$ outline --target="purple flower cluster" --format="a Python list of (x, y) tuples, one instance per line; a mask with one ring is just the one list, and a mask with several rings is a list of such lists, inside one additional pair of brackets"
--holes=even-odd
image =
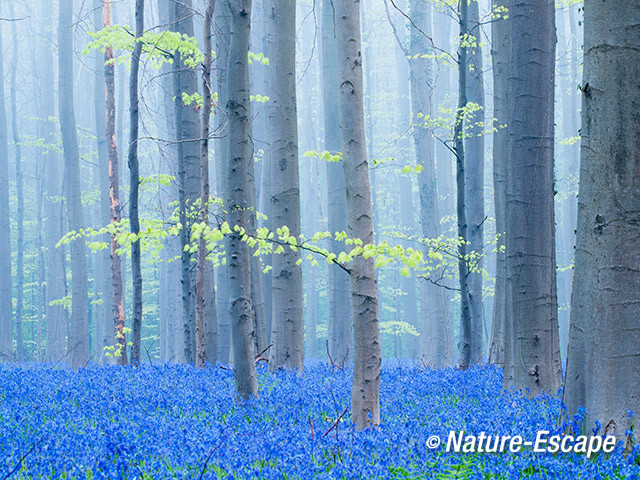
[[(164, 479), (169, 478), (242, 479), (382, 479), (479, 478), (640, 478), (639, 450), (625, 456), (620, 446), (611, 455), (543, 454), (526, 449), (518, 453), (446, 453), (444, 444), (450, 430), (464, 430), (467, 434), (516, 435), (534, 439), (538, 430), (555, 430), (561, 402), (552, 396), (531, 401), (515, 393), (502, 393), (502, 371), (493, 367), (477, 367), (466, 370), (422, 370), (409, 364), (389, 364), (383, 368), (381, 386), (382, 424), (379, 429), (354, 433), (349, 415), (351, 373), (320, 363), (307, 368), (303, 374), (259, 372), (260, 398), (240, 404), (235, 400), (232, 370), (218, 367), (196, 370), (191, 366), (89, 367), (78, 372), (45, 366), (0, 366), (0, 478), (25, 479), (56, 478)], [(426, 449), (427, 438), (437, 434), (444, 442), (438, 449)]]

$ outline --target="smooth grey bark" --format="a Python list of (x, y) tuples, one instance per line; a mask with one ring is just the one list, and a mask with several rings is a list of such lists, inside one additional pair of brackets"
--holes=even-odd
[(130, 131), (129, 139), (128, 162), (130, 175), (129, 182), (129, 209), (130, 231), (136, 236), (136, 240), (131, 243), (131, 261), (133, 300), (131, 363), (135, 365), (141, 363), (142, 294), (141, 253), (139, 211), (139, 185), (140, 181), (138, 152), (139, 112), (139, 96), (138, 89), (140, 60), (142, 52), (142, 42), (138, 41), (144, 33), (144, 0), (135, 0), (135, 39), (131, 62), (131, 70), (129, 87)]
[[(397, 123), (398, 134), (402, 136), (398, 146), (400, 165), (413, 165), (411, 139), (408, 133), (411, 129), (410, 73), (406, 54), (400, 47), (396, 52), (396, 66), (398, 91), (396, 103), (398, 116)], [(420, 332), (420, 318), (418, 314), (417, 280), (415, 275), (408, 277), (398, 275), (398, 288), (404, 294), (396, 297), (396, 320), (406, 322), (414, 326), (416, 331)], [(417, 234), (414, 218), (413, 180), (411, 175), (399, 173), (397, 181), (399, 222), (402, 234), (411, 237)], [(420, 338), (412, 335), (405, 335), (408, 358), (420, 358)], [(410, 245), (406, 242), (402, 242), (406, 248)]]
[(627, 411), (640, 412), (640, 378), (638, 374), (640, 360), (638, 312), (640, 285), (640, 233), (638, 227), (640, 220), (640, 123), (637, 101), (640, 96), (640, 56), (639, 52), (640, 6), (635, 1), (609, 2), (586, 0), (584, 7), (584, 72), (582, 86), (582, 138), (576, 255), (571, 312), (569, 350), (564, 398), (569, 419), (581, 405), (588, 410), (584, 429), (589, 432), (597, 419), (603, 425), (599, 433), (614, 434), (623, 441), (626, 431), (633, 428), (633, 419)]
[(214, 270), (212, 262), (207, 262), (205, 270), (205, 279), (204, 284), (205, 288), (204, 297), (205, 304), (204, 313), (205, 347), (206, 357), (206, 361), (210, 363), (215, 364), (219, 357), (218, 348), (218, 322), (216, 306), (216, 295)]
[[(203, 95), (202, 123), (200, 166), (201, 189), (200, 194), (200, 222), (209, 225), (209, 195), (210, 191), (209, 176), (209, 129), (212, 103), (211, 69), (213, 60), (211, 38), (211, 24), (214, 11), (215, 1), (209, 0), (205, 12), (203, 34), (204, 50), (205, 54), (202, 77)], [(206, 276), (208, 250), (206, 237), (202, 234), (199, 240), (197, 272), (195, 285), (196, 303), (196, 342), (195, 363), (197, 367), (203, 366), (207, 360), (206, 323), (206, 310), (215, 306), (210, 304), (206, 306), (206, 298), (205, 289), (209, 290), (211, 286), (206, 284), (207, 280), (214, 280), (212, 275)], [(209, 358), (215, 362), (216, 351), (212, 351)]]
[[(421, 232), (424, 238), (435, 238), (439, 236), (438, 208), (432, 138), (432, 132), (420, 123), (432, 113), (432, 100), (434, 84), (431, 60), (423, 56), (433, 50), (428, 38), (424, 37), (431, 34), (431, 8), (428, 3), (412, 0), (410, 6), (411, 16), (415, 25), (410, 32), (410, 39), (408, 52), (411, 89), (412, 131), (417, 164), (423, 167), (417, 178), (419, 191)], [(445, 304), (444, 289), (424, 279), (420, 283), (420, 316), (421, 320), (419, 357), (427, 364), (436, 367), (448, 366), (451, 356), (452, 346), (451, 330)]]
[[(338, 91), (339, 84), (338, 63), (333, 6), (332, 0), (322, 0), (321, 43), (322, 67), (322, 95), (324, 118), (324, 149), (335, 156), (340, 150), (340, 129)], [(335, 266), (330, 266), (328, 273), (327, 309), (328, 335), (328, 344), (329, 352), (334, 361), (345, 362), (353, 356), (353, 326), (349, 313), (351, 309), (350, 282), (348, 274)], [(347, 231), (346, 189), (344, 168), (339, 162), (326, 162), (327, 185), (328, 229), (333, 234)], [(329, 250), (337, 254), (344, 249), (343, 243), (332, 238), (329, 242)]]
[[(62, 187), (60, 171), (61, 167), (58, 154), (52, 145), (56, 144), (56, 124), (49, 119), (56, 115), (55, 108), (54, 75), (52, 48), (43, 48), (39, 53), (41, 67), (39, 71), (43, 88), (41, 99), (41, 126), (45, 143), (44, 156), (45, 168), (44, 173), (46, 194), (44, 199), (46, 264), (45, 313), (46, 317), (45, 336), (46, 342), (44, 358), (45, 362), (55, 362), (64, 356), (67, 315), (63, 306), (52, 301), (61, 299), (65, 296), (64, 265), (64, 247), (56, 248), (56, 244), (62, 236), (62, 223), (64, 202), (58, 201), (62, 195)], [(43, 2), (42, 15), (48, 32), (54, 31), (52, 8), (50, 2)], [(2, 291), (2, 282), (4, 278), (11, 278), (4, 273), (0, 275), (0, 295)], [(0, 251), (11, 251), (1, 244)], [(3, 261), (0, 254), (0, 272), (4, 272), (1, 261)], [(47, 42), (53, 42), (53, 38), (46, 36)], [(4, 201), (0, 189), (0, 202)], [(4, 117), (0, 111), (0, 122)], [(0, 149), (4, 144), (0, 138)], [(0, 136), (3, 129), (0, 123)], [(0, 305), (4, 301), (0, 298)], [(4, 98), (1, 94), (0, 99)]]
[[(256, 175), (256, 190), (257, 210), (262, 213), (267, 213), (271, 187), (269, 171), (271, 164), (269, 160), (271, 149), (268, 132), (269, 112), (269, 103), (255, 102), (254, 119), (252, 123), (252, 137), (254, 141), (254, 155), (258, 154), (258, 150), (262, 150), (262, 160), (256, 163), (256, 168), (260, 170), (259, 175)], [(253, 15), (253, 22), (258, 28), (252, 27), (252, 50), (256, 53), (260, 47), (264, 56), (269, 57), (271, 38), (268, 33), (268, 21), (270, 5), (270, 0), (261, 0), (262, 8), (261, 15)], [(265, 333), (264, 342), (265, 346), (271, 343), (272, 321), (272, 272), (260, 273), (261, 282)], [(251, 91), (257, 94), (266, 94), (270, 91), (269, 84), (269, 66), (255, 62), (250, 66)], [(272, 254), (266, 254), (255, 260), (264, 265), (272, 265)], [(270, 219), (260, 218), (257, 225), (271, 229), (272, 223)], [(260, 341), (260, 331), (258, 337)], [(260, 313), (257, 309), (256, 314)]]
[[(296, 0), (281, 0), (269, 10), (269, 34), (272, 40), (272, 48), (270, 52), (269, 134), (270, 140), (270, 153), (269, 157), (271, 181), (269, 209), (267, 214), (275, 228), (287, 228), (290, 236), (299, 237), (301, 232), (296, 91), (295, 53), (296, 21)], [(300, 250), (285, 246), (283, 253), (272, 255), (272, 344), (269, 365), (270, 369), (302, 369), (304, 360), (304, 335), (303, 312), (302, 266), (298, 263), (301, 258)]]
[[(167, 337), (164, 341), (165, 347), (165, 359), (169, 362), (181, 360), (184, 352), (182, 306), (182, 296), (180, 284), (181, 272), (180, 262), (168, 261), (181, 255), (179, 238), (171, 236), (166, 240), (163, 255), (165, 301), (161, 302), (161, 317)], [(168, 144), (159, 146), (162, 163), (161, 173), (172, 175), (176, 179), (178, 167), (176, 139), (177, 134), (175, 108), (173, 97), (173, 66), (165, 65), (162, 70), (161, 83), (161, 95), (160, 102), (162, 106), (165, 120), (164, 127), (164, 134)], [(179, 196), (177, 181), (172, 181), (171, 185), (167, 187), (160, 199), (164, 208), (170, 209), (164, 214), (170, 217), (173, 213), (174, 207), (168, 207), (171, 203), (178, 200)], [(160, 0), (158, 4), (159, 21), (164, 25), (171, 25), (173, 17), (173, 3), (169, 0)]]
[[(10, 213), (8, 208), (4, 208), (0, 214), (0, 360), (7, 361), (14, 358), (13, 349), (12, 302), (12, 276), (11, 253)], [(4, 75), (1, 30), (0, 31), (0, 80), (0, 127), (0, 203), (8, 206), (9, 200), (8, 145), (6, 112), (4, 90)]]
[[(508, 18), (500, 18), (491, 23), (491, 48), (493, 80), (493, 117), (497, 120), (496, 130), (493, 135), (493, 180), (496, 232), (499, 236), (496, 246), (498, 250), (496, 257), (496, 279), (492, 327), (489, 345), (488, 362), (504, 366), (505, 350), (506, 292), (506, 267), (504, 250), (506, 175), (506, 166), (508, 150), (508, 131), (505, 127), (507, 112), (508, 66), (509, 54), (509, 31)], [(494, 2), (493, 7), (506, 6), (506, 0), (501, 0)]]
[[(36, 362), (43, 362), (43, 334), (46, 294), (46, 278), (43, 227), (44, 220), (43, 211), (45, 192), (45, 181), (44, 174), (45, 164), (44, 145), (35, 150), (37, 157), (35, 177), (36, 183), (36, 223), (35, 246), (37, 253), (37, 308), (36, 312), (37, 324), (37, 330), (36, 349), (34, 357)], [(40, 80), (37, 49), (33, 38), (31, 38), (29, 48), (33, 54), (30, 59), (31, 69), (35, 76), (33, 87), (33, 98), (38, 109), (42, 112), (42, 103), (43, 89)], [(44, 139), (43, 121), (39, 119), (36, 124), (36, 132), (37, 138)]]
[[(270, 281), (267, 289), (264, 284), (266, 277), (262, 271), (262, 258), (251, 256), (251, 286), (252, 302), (255, 314), (254, 322), (256, 349), (259, 353), (267, 347), (267, 342), (270, 335), (267, 324), (271, 325), (271, 320), (266, 318), (266, 304), (265, 295), (270, 297), (271, 293)], [(253, 213), (250, 218), (249, 232), (255, 235), (257, 228), (259, 224), (255, 212), (260, 210), (266, 200), (262, 191), (264, 171), (263, 165), (267, 162), (265, 154), (262, 162), (252, 162), (249, 166), (249, 185), (251, 206)], [(258, 103), (257, 109), (252, 110), (251, 132), (252, 148), (254, 160), (259, 157), (259, 150), (265, 145), (264, 141), (267, 137), (266, 126), (268, 122), (268, 104)], [(250, 91), (254, 91), (255, 82), (267, 83), (262, 77), (266, 77), (263, 65), (254, 62), (250, 67)], [(249, 44), (256, 39), (256, 33), (252, 25), (252, 39)], [(265, 14), (268, 9), (268, 2), (263, 2), (263, 7)], [(254, 24), (258, 21), (255, 15), (251, 18)], [(263, 31), (263, 36), (267, 42), (267, 33)], [(265, 15), (263, 22), (267, 23), (267, 16)], [(259, 70), (259, 75), (254, 74)], [(259, 93), (267, 91), (263, 89)]]
[[(60, 0), (59, 5), (58, 34), (58, 61), (59, 65), (58, 80), (58, 104), (64, 156), (64, 186), (69, 230), (78, 232), (84, 225), (81, 197), (81, 188), (79, 156), (74, 107), (73, 62), (73, 0)], [(88, 362), (88, 280), (86, 250), (84, 237), (80, 237), (70, 242), (70, 249), (72, 276), (72, 303), (68, 346), (69, 362), (75, 369)]]
[[(373, 243), (373, 219), (364, 123), (363, 87), (359, 0), (345, 0), (334, 4), (336, 42), (338, 54), (338, 71), (340, 124), (344, 174), (346, 182), (346, 200), (349, 237), (360, 239), (365, 245)], [(351, 413), (357, 430), (380, 424), (380, 378), (381, 356), (378, 317), (378, 303), (374, 259), (357, 256), (349, 265), (350, 270), (354, 337), (354, 365)]]
[[(101, 227), (110, 223), (110, 195), (108, 139), (106, 133), (106, 95), (105, 56), (96, 49), (94, 63), (94, 110), (96, 126), (97, 140), (98, 166), (97, 171), (98, 176), (99, 202), (97, 208)], [(111, 313), (113, 309), (112, 302), (112, 290), (110, 270), (110, 250), (104, 250), (96, 254), (95, 269), (95, 277), (96, 289), (99, 293), (102, 303), (96, 306), (96, 324), (94, 329), (96, 336), (96, 359), (102, 363), (108, 359), (104, 354), (104, 348), (112, 344), (113, 330), (113, 323)], [(94, 14), (94, 27), (96, 31), (103, 27), (104, 9), (110, 7), (110, 0), (94, 0), (93, 4)], [(109, 235), (105, 234), (103, 241), (110, 242)]]
[[(228, 200), (227, 185), (228, 137), (227, 130), (228, 114), (226, 110), (227, 100), (227, 80), (230, 37), (230, 13), (228, 0), (218, 1), (214, 14), (214, 32), (216, 57), (215, 68), (218, 96), (218, 106), (215, 117), (215, 131), (224, 133), (220, 135), (215, 144), (216, 156), (216, 185), (217, 195), (224, 200)], [(230, 306), (228, 270), (228, 265), (221, 265), (216, 271), (217, 306), (216, 310), (219, 328), (218, 334), (219, 338), (219, 360), (225, 363), (232, 362), (231, 341)]]
[(477, 46), (467, 50), (467, 105), (473, 104), (475, 112), (466, 114), (464, 131), (465, 139), (465, 202), (467, 230), (468, 254), (474, 253), (475, 257), (470, 262), (468, 282), (469, 309), (471, 325), (471, 353), (470, 362), (474, 364), (482, 361), (483, 349), (483, 290), (482, 273), (477, 269), (482, 269), (483, 264), (482, 257), (484, 253), (483, 227), (485, 219), (484, 204), (484, 114), (484, 95), (482, 49), (482, 39), (480, 29), (479, 0), (471, 0), (468, 5), (467, 34), (477, 39)]
[[(454, 121), (454, 150), (456, 158), (456, 185), (457, 197), (456, 201), (457, 229), (459, 243), (458, 252), (458, 270), (460, 290), (460, 333), (458, 349), (459, 358), (458, 363), (463, 370), (471, 365), (473, 347), (472, 345), (473, 339), (468, 284), (469, 269), (467, 259), (467, 228), (466, 212), (465, 161), (464, 122), (465, 118), (464, 111), (467, 105), (468, 52), (466, 46), (460, 41), (457, 54), (458, 74), (458, 104)], [(468, 33), (468, 2), (459, 2), (459, 39), (464, 38)]]
[[(240, 2), (227, 0), (230, 22), (230, 34), (227, 87), (228, 141), (228, 157), (226, 163), (228, 225), (247, 228), (251, 222), (249, 176), (249, 166), (253, 162), (252, 147), (250, 137), (250, 107), (248, 55), (251, 23), (251, 0)], [(258, 395), (255, 361), (256, 352), (255, 347), (254, 313), (251, 295), (251, 255), (248, 245), (238, 234), (227, 235), (226, 242), (232, 338), (233, 342), (234, 376), (238, 395), (244, 398)]]
[(510, 42), (508, 102), (509, 155), (506, 168), (506, 216), (507, 322), (511, 322), (510, 336), (505, 338), (511, 357), (504, 359), (513, 365), (512, 377), (504, 377), (505, 388), (512, 385), (534, 397), (542, 392), (557, 393), (561, 380), (557, 313), (554, 208), (554, 114), (555, 12), (554, 2), (549, 0), (512, 1), (509, 6), (509, 34)]
[[(24, 195), (20, 136), (17, 124), (18, 111), (16, 101), (16, 78), (19, 56), (16, 21), (12, 21), (11, 25), (12, 29), (12, 46), (14, 53), (13, 63), (10, 74), (10, 103), (12, 111), (12, 129), (14, 145), (17, 206), (17, 212), (16, 219), (17, 223), (16, 268), (16, 307), (15, 311), (16, 339), (16, 359), (20, 362), (25, 360), (25, 349), (23, 333), (24, 287)], [(13, 3), (9, 3), (9, 10), (11, 18), (15, 18)]]
[[(192, 94), (198, 91), (196, 71), (185, 66), (178, 52), (174, 52), (174, 88), (177, 137), (179, 192), (179, 211), (182, 228), (180, 232), (181, 248), (181, 275), (183, 306), (184, 354), (182, 360), (186, 362), (195, 361), (195, 314), (194, 277), (191, 266), (191, 254), (183, 248), (190, 243), (191, 227), (194, 219), (191, 213), (196, 201), (200, 196), (200, 137), (201, 131), (199, 114), (189, 105), (185, 105), (182, 99), (182, 93)], [(172, 26), (175, 31), (188, 36), (194, 36), (192, 0), (172, 0), (174, 11), (174, 22)]]

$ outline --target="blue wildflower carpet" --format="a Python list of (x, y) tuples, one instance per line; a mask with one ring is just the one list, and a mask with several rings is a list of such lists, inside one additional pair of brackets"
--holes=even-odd
[[(476, 367), (463, 372), (451, 369), (433, 371), (406, 364), (388, 364), (383, 368), (381, 385), (382, 423), (380, 429), (354, 433), (349, 415), (351, 373), (318, 363), (299, 376), (288, 373), (270, 374), (263, 370), (259, 372), (260, 398), (244, 404), (235, 402), (232, 370), (219, 367), (197, 370), (190, 366), (89, 367), (78, 372), (44, 366), (0, 366), (0, 479), (84, 478), (135, 479), (311, 479), (586, 478), (640, 478), (637, 450), (625, 456), (620, 446), (611, 454), (583, 455), (571, 453), (536, 453), (526, 448), (518, 453), (446, 453), (445, 442), (450, 430), (465, 430), (465, 434), (518, 435), (534, 439), (538, 430), (556, 430), (561, 401), (551, 396), (533, 401), (516, 394), (502, 392), (502, 370), (492, 367)], [(435, 434), (442, 439), (441, 447), (431, 450), (426, 447), (427, 439)]]

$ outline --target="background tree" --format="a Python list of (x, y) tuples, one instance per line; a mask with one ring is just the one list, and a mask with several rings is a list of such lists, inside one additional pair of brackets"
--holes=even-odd
[[(13, 343), (12, 308), (6, 308), (12, 304), (12, 281), (10, 213), (5, 207), (0, 214), (0, 304), (4, 306), (0, 311), (0, 360), (13, 360)], [(8, 145), (6, 111), (4, 91), (4, 56), (2, 48), (1, 21), (0, 24), (0, 80), (0, 128), (0, 202), (8, 206), (9, 198)]]
[[(339, 84), (338, 67), (338, 60), (333, 3), (329, 0), (323, 0), (321, 24), (322, 86), (324, 121), (324, 149), (334, 156), (340, 151), (340, 134), (338, 88)], [(338, 361), (348, 361), (353, 354), (353, 337), (352, 330), (353, 326), (349, 315), (351, 299), (349, 293), (349, 276), (340, 268), (329, 268), (328, 275), (327, 307), (328, 311), (328, 346), (331, 356)], [(346, 211), (346, 190), (343, 166), (337, 162), (326, 162), (327, 188), (328, 224), (329, 232), (347, 232)], [(341, 243), (333, 239), (329, 243), (330, 250), (336, 252), (341, 250)]]
[[(78, 232), (84, 225), (81, 198), (80, 164), (73, 94), (73, 0), (59, 0), (58, 34), (58, 105), (64, 157), (65, 199), (69, 229)], [(71, 294), (72, 300), (68, 345), (69, 362), (76, 368), (85, 364), (89, 359), (89, 346), (87, 313), (88, 309), (88, 280), (86, 251), (84, 237), (79, 237), (71, 242), (70, 247), (72, 282)]]

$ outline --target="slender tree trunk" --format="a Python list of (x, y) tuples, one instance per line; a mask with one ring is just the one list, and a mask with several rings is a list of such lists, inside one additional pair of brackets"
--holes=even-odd
[(206, 360), (214, 365), (219, 357), (218, 344), (218, 320), (216, 306), (216, 296), (214, 270), (212, 262), (208, 262), (206, 266), (205, 275), (205, 290), (204, 294), (205, 298), (205, 302), (204, 317), (205, 323), (204, 327), (205, 331), (205, 344)]
[[(271, 143), (269, 160), (270, 164), (271, 184), (269, 216), (276, 228), (286, 228), (291, 236), (299, 237), (301, 232), (297, 118), (295, 60), (296, 0), (282, 0), (273, 5), (269, 13), (269, 28), (274, 47), (270, 53), (270, 77), (269, 127)], [(282, 253), (273, 255), (272, 298), (272, 338), (273, 346), (269, 363), (270, 369), (302, 369), (304, 358), (304, 342), (302, 268), (299, 261), (301, 257), (300, 250), (286, 247)]]
[[(59, 7), (58, 40), (59, 66), (58, 96), (60, 124), (65, 161), (64, 176), (65, 193), (69, 230), (78, 232), (84, 225), (81, 198), (81, 179), (73, 94), (73, 0), (60, 0)], [(73, 367), (78, 368), (88, 362), (88, 280), (86, 250), (84, 238), (80, 237), (70, 243), (72, 278), (72, 306), (68, 345), (69, 361)]]
[(479, 0), (471, 0), (468, 5), (468, 15), (466, 33), (476, 39), (478, 45), (467, 51), (467, 79), (466, 84), (468, 105), (472, 106), (473, 113), (467, 113), (464, 132), (465, 140), (465, 203), (467, 228), (468, 254), (473, 254), (474, 258), (469, 262), (468, 285), (469, 308), (471, 323), (471, 355), (470, 362), (474, 364), (482, 361), (483, 349), (483, 307), (482, 274), (479, 270), (483, 267), (482, 256), (484, 252), (483, 237), (485, 215), (484, 208), (484, 95), (482, 49), (482, 38), (480, 29)]
[[(18, 111), (16, 103), (16, 78), (19, 56), (16, 21), (11, 22), (14, 57), (10, 75), (10, 98), (12, 113), (12, 128), (14, 144), (17, 200), (17, 247), (16, 270), (16, 308), (15, 312), (16, 336), (16, 346), (17, 360), (22, 361), (26, 360), (23, 333), (24, 282), (24, 204), (22, 164), (20, 138), (17, 123), (17, 117)], [(9, 10), (11, 17), (15, 19), (13, 3), (9, 3)]]
[[(336, 40), (339, 64), (339, 103), (343, 165), (346, 182), (346, 199), (349, 234), (350, 238), (359, 238), (365, 245), (373, 243), (373, 220), (364, 124), (363, 87), (359, 2), (355, 0), (345, 0), (334, 3)], [(379, 400), (381, 355), (378, 319), (378, 305), (374, 259), (359, 256), (350, 263), (354, 341), (354, 368), (352, 392), (352, 417), (358, 430), (380, 423), (380, 404)]]
[[(36, 230), (35, 245), (37, 252), (37, 341), (37, 348), (34, 357), (36, 362), (43, 362), (43, 323), (45, 311), (46, 294), (45, 265), (43, 238), (43, 206), (45, 194), (45, 178), (44, 174), (45, 164), (45, 148), (42, 146), (36, 150), (38, 157), (36, 164)], [(35, 76), (33, 88), (33, 97), (39, 111), (43, 112), (43, 88), (40, 80), (42, 76), (38, 63), (38, 55), (31, 55), (31, 69)], [(44, 129), (42, 124), (42, 120), (39, 120), (36, 127), (37, 137), (44, 140)], [(36, 53), (35, 43), (32, 38), (30, 45), (30, 51)]]
[(138, 153), (139, 107), (138, 88), (140, 59), (142, 51), (142, 43), (137, 40), (144, 34), (144, 0), (136, 0), (135, 7), (135, 17), (136, 27), (134, 48), (132, 54), (130, 83), (129, 87), (130, 105), (130, 134), (128, 158), (128, 163), (130, 174), (129, 214), (131, 231), (136, 237), (131, 246), (131, 262), (133, 289), (133, 307), (132, 330), (131, 363), (136, 364), (141, 363), (142, 294), (141, 255), (141, 247), (139, 238), (140, 228), (138, 207), (139, 191), (139, 164)]
[[(469, 368), (472, 361), (472, 345), (473, 339), (468, 286), (468, 280), (469, 270), (467, 260), (467, 237), (465, 172), (464, 125), (465, 116), (464, 112), (467, 105), (467, 87), (468, 59), (467, 49), (462, 43), (458, 50), (458, 106), (454, 123), (454, 146), (456, 158), (457, 214), (457, 227), (459, 244), (458, 251), (458, 268), (460, 288), (460, 317), (459, 366), (463, 369)], [(459, 23), (459, 38), (466, 38), (468, 23), (468, 2), (460, 2)]]
[[(109, 139), (100, 133), (106, 132), (106, 121), (105, 56), (96, 49), (95, 54), (94, 94), (94, 107), (97, 137), (98, 165), (98, 173), (99, 203), (97, 207), (101, 226), (107, 225), (110, 221), (109, 174), (109, 155), (107, 143)], [(106, 361), (104, 348), (112, 345), (113, 333), (113, 323), (111, 319), (112, 304), (111, 302), (112, 294), (111, 277), (109, 273), (110, 263), (109, 251), (98, 252), (96, 258), (95, 281), (102, 303), (96, 306), (96, 323), (95, 327), (97, 351), (96, 359), (101, 362)], [(103, 27), (103, 16), (105, 6), (111, 0), (94, 0), (93, 4), (94, 12), (94, 28), (97, 30)], [(105, 234), (104, 241), (109, 241), (109, 235)]]
[[(215, 117), (215, 128), (217, 132), (227, 128), (228, 114), (226, 110), (227, 100), (227, 83), (229, 60), (230, 26), (231, 20), (228, 0), (218, 1), (214, 14), (214, 30), (216, 58), (216, 74), (218, 94), (218, 106)], [(231, 341), (230, 306), (228, 265), (223, 265), (216, 270), (217, 302), (217, 307), (216, 311), (219, 324), (219, 360), (225, 363), (232, 362)], [(215, 144), (216, 154), (216, 183), (217, 195), (226, 201), (229, 197), (227, 191), (227, 175), (229, 148), (228, 135), (220, 135)]]
[[(196, 201), (200, 196), (200, 156), (201, 150), (199, 138), (201, 132), (199, 116), (190, 105), (185, 105), (182, 99), (182, 93), (192, 94), (197, 91), (197, 79), (195, 70), (186, 67), (178, 52), (174, 52), (174, 93), (176, 105), (176, 117), (179, 183), (179, 211), (182, 228), (180, 234), (182, 252), (181, 257), (181, 275), (183, 303), (184, 361), (191, 362), (195, 360), (195, 308), (194, 283), (195, 277), (192, 273), (191, 254), (183, 248), (190, 243), (191, 227), (194, 221), (192, 210)], [(174, 30), (184, 35), (194, 36), (192, 0), (172, 0), (174, 4)]]
[[(110, 209), (110, 222), (115, 225), (121, 221), (121, 208), (119, 190), (119, 164), (116, 134), (115, 74), (112, 47), (105, 48), (104, 68), (106, 99), (106, 109), (105, 134), (108, 151), (109, 203)], [(127, 344), (124, 331), (125, 323), (125, 314), (123, 292), (122, 267), (121, 257), (115, 251), (120, 248), (115, 235), (111, 235), (110, 241), (111, 293), (111, 315), (109, 340), (114, 341), (119, 354), (117, 358), (118, 363), (122, 365), (127, 364)], [(103, 0), (103, 27), (112, 26), (112, 0)]]
[(569, 350), (564, 398), (569, 419), (581, 405), (586, 409), (585, 429), (588, 433), (598, 419), (602, 427), (598, 433), (614, 434), (623, 441), (628, 430), (634, 430), (634, 437), (626, 440), (637, 442), (632, 416), (627, 412), (639, 412), (640, 367), (638, 309), (640, 286), (640, 236), (638, 228), (640, 221), (640, 123), (637, 101), (640, 96), (640, 61), (638, 32), (640, 28), (640, 8), (636, 1), (623, 1), (614, 3), (586, 0), (584, 7), (584, 59), (581, 157), (576, 258), (572, 300)]
[(513, 377), (504, 379), (505, 386), (513, 385), (533, 396), (545, 392), (556, 394), (561, 382), (557, 313), (554, 210), (554, 74), (555, 52), (555, 3), (549, 0), (536, 0), (521, 2), (511, 2), (509, 10), (510, 65), (508, 99), (509, 157), (506, 168), (506, 226), (507, 299), (510, 336), (505, 339), (513, 344), (508, 349), (512, 356), (504, 360), (513, 364)]
[[(432, 51), (429, 41), (424, 35), (431, 35), (431, 10), (429, 4), (412, 0), (411, 5), (411, 16), (415, 25), (420, 31), (412, 28), (410, 36), (409, 64), (411, 87), (411, 100), (413, 123), (417, 125), (412, 130), (417, 164), (424, 168), (418, 175), (418, 183), (420, 202), (420, 216), (422, 236), (426, 238), (435, 238), (439, 236), (438, 215), (434, 158), (431, 131), (419, 125), (432, 111), (433, 82), (432, 73), (432, 61), (424, 57), (424, 53)], [(448, 364), (452, 341), (445, 305), (444, 289), (422, 279), (420, 286), (421, 322), (421, 335), (420, 356), (425, 363), (437, 367), (442, 367)]]
[[(46, 342), (44, 360), (48, 362), (56, 362), (64, 355), (65, 337), (67, 315), (63, 306), (52, 301), (61, 299), (65, 296), (64, 263), (64, 247), (56, 248), (56, 244), (62, 235), (61, 223), (63, 217), (64, 203), (58, 200), (62, 195), (62, 191), (59, 156), (51, 145), (56, 143), (56, 125), (50, 119), (56, 115), (55, 108), (53, 59), (49, 48), (42, 48), (39, 54), (42, 66), (40, 74), (43, 87), (41, 117), (40, 122), (46, 147), (44, 151), (45, 177), (45, 186), (46, 194), (44, 199), (46, 264), (46, 276), (45, 299), (46, 319), (45, 334)], [(42, 16), (48, 31), (54, 31), (52, 8), (50, 2), (43, 2)], [(3, 272), (0, 276), (0, 296), (2, 291), (2, 279), (6, 278)], [(0, 94), (0, 108), (4, 97)], [(4, 200), (0, 189), (0, 202)], [(4, 117), (0, 112), (0, 123)], [(6, 251), (3, 244), (0, 251)], [(0, 137), (0, 149), (3, 142)], [(0, 261), (0, 272), (3, 267)], [(46, 39), (54, 42), (53, 38)], [(0, 125), (0, 136), (2, 129)]]
[[(230, 37), (227, 88), (228, 138), (228, 156), (226, 164), (228, 222), (231, 227), (247, 228), (251, 221), (249, 208), (251, 204), (249, 184), (249, 165), (253, 160), (250, 136), (250, 123), (248, 63), (251, 17), (251, 0), (240, 2), (227, 0), (230, 16)], [(233, 342), (234, 374), (238, 394), (245, 399), (258, 394), (255, 360), (255, 346), (254, 313), (251, 297), (251, 255), (247, 243), (243, 241), (239, 234), (235, 232), (227, 237), (227, 260), (228, 270), (231, 326)]]
[[(209, 129), (212, 104), (211, 68), (212, 64), (211, 25), (214, 10), (215, 0), (209, 0), (205, 14), (203, 35), (204, 41), (205, 58), (203, 68), (203, 96), (201, 154), (201, 188), (200, 221), (204, 224), (208, 224), (209, 216), (208, 204), (209, 200)], [(202, 367), (207, 360), (206, 343), (206, 323), (205, 318), (206, 304), (205, 300), (206, 266), (208, 249), (205, 235), (200, 236), (198, 250), (198, 265), (196, 283), (196, 367)], [(209, 356), (215, 363), (215, 352), (210, 352)]]
[[(321, 41), (322, 67), (322, 85), (324, 120), (324, 149), (334, 155), (340, 151), (340, 129), (338, 91), (339, 86), (338, 57), (335, 32), (334, 5), (331, 0), (322, 0), (322, 37)], [(334, 361), (343, 362), (349, 361), (353, 354), (353, 326), (349, 315), (351, 303), (349, 275), (341, 269), (331, 265), (328, 272), (328, 294), (327, 299), (329, 352)], [(328, 230), (333, 234), (347, 231), (347, 216), (345, 174), (342, 165), (336, 162), (326, 162), (327, 182)], [(329, 243), (329, 250), (336, 253), (344, 249), (343, 243), (332, 239)]]
[[(11, 254), (10, 213), (8, 208), (3, 208), (0, 214), (0, 360), (13, 360), (12, 291), (12, 275)], [(0, 30), (0, 80), (0, 128), (0, 204), (9, 205), (8, 146), (6, 112), (4, 90), (4, 84), (2, 38)]]
[[(490, 363), (504, 365), (505, 353), (506, 285), (506, 267), (504, 251), (506, 175), (506, 166), (508, 150), (508, 131), (505, 127), (507, 115), (507, 90), (508, 86), (509, 32), (508, 18), (500, 18), (491, 23), (492, 45), (491, 53), (493, 62), (493, 98), (494, 110), (493, 117), (497, 120), (496, 130), (493, 135), (493, 179), (496, 231), (499, 236), (497, 244), (496, 265), (496, 280), (493, 317), (488, 359)], [(493, 6), (506, 6), (506, 0), (496, 0)]]

